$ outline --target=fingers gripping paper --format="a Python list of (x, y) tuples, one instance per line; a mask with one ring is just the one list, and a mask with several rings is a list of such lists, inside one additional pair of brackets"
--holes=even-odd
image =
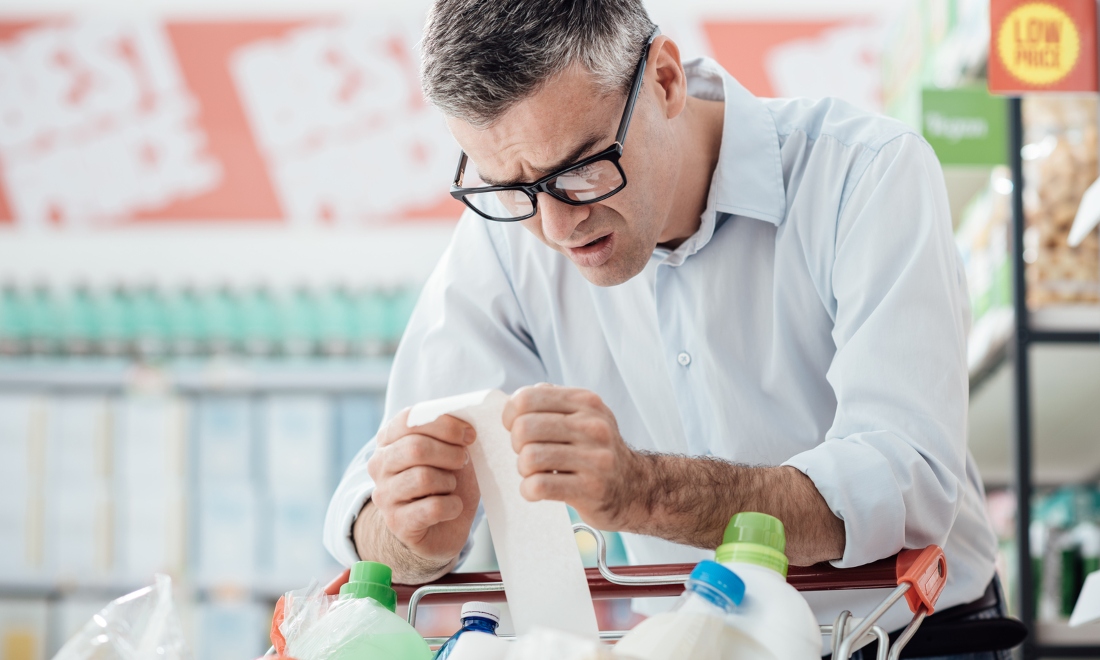
[(408, 416), (409, 427), (425, 424), (446, 413), (469, 423), (475, 428), (477, 438), (469, 449), (498, 560), (509, 608), (518, 634), (523, 634), (538, 626), (553, 628), (593, 639), (598, 639), (598, 627), (585, 574), (565, 504), (557, 501), (528, 502), (520, 493), (521, 477), (518, 472), (516, 454), (512, 447), (509, 433), (502, 425), (502, 414), (508, 396), (498, 390), (487, 390), (422, 403), (413, 407)]

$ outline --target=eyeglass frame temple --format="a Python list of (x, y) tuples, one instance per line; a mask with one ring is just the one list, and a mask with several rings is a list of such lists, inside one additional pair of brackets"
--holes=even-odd
[(638, 65), (638, 69), (635, 74), (632, 87), (627, 97), (627, 101), (616, 137), (615, 142), (622, 147), (633, 115), (633, 109), (637, 101), (644, 77), (644, 73), (649, 55), (649, 50), (653, 42), (661, 33), (660, 28), (656, 27), (647, 40), (644, 53)]

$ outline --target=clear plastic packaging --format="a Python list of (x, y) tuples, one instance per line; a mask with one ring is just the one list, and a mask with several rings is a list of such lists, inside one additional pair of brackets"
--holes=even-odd
[(304, 628), (299, 635), (287, 636), (287, 655), (298, 660), (336, 660), (340, 658), (375, 658), (366, 649), (374, 650), (378, 658), (397, 659), (420, 657), (419, 646), (427, 648), (423, 641), (414, 631), (410, 631), (407, 623), (370, 598), (334, 600), (322, 617), (316, 620), (313, 625)]
[(181, 624), (172, 599), (171, 580), (168, 576), (157, 574), (154, 585), (144, 588), (113, 601), (97, 614), (73, 637), (59, 651), (53, 660), (191, 660), (193, 656), (185, 641)]
[(299, 660), (367, 660), (375, 658), (390, 660), (430, 660), (432, 654), (426, 642), (407, 622), (373, 597), (358, 597), (346, 592), (340, 596), (328, 595), (319, 587), (312, 586), (306, 589), (288, 593), (284, 599), (283, 620), (278, 629), (285, 640), (283, 655)]

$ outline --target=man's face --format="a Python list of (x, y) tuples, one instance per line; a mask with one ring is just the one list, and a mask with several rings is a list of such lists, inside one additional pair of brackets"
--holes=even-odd
[[(675, 143), (653, 95), (652, 71), (647, 70), (645, 83), (637, 101), (620, 162), (627, 179), (627, 187), (611, 197), (595, 204), (572, 206), (542, 192), (537, 195), (537, 214), (521, 223), (549, 247), (567, 256), (588, 280), (600, 286), (613, 286), (631, 278), (643, 270), (655, 246), (661, 242), (676, 182), (667, 165), (675, 160)], [(518, 104), (487, 128), (479, 129), (459, 119), (448, 118), (449, 129), (470, 158), (466, 170), (474, 169), (484, 181), (494, 183), (533, 182), (558, 169), (611, 146), (627, 99), (624, 93), (602, 94), (586, 70), (574, 66)]]

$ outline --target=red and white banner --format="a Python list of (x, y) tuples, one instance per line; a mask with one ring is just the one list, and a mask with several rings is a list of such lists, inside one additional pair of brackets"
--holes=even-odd
[[(416, 48), (421, 28), (419, 21), (354, 17), (324, 20), (203, 22), (88, 16), (32, 22), (0, 22), (0, 222), (25, 227), (89, 228), (150, 223), (241, 221), (302, 226), (373, 225), (456, 218), (462, 209), (447, 194), (458, 151), (440, 116), (420, 95)], [(871, 108), (878, 107), (877, 30), (866, 21), (742, 22), (699, 20), (694, 26), (708, 52), (719, 60), (757, 95), (839, 95)]]

